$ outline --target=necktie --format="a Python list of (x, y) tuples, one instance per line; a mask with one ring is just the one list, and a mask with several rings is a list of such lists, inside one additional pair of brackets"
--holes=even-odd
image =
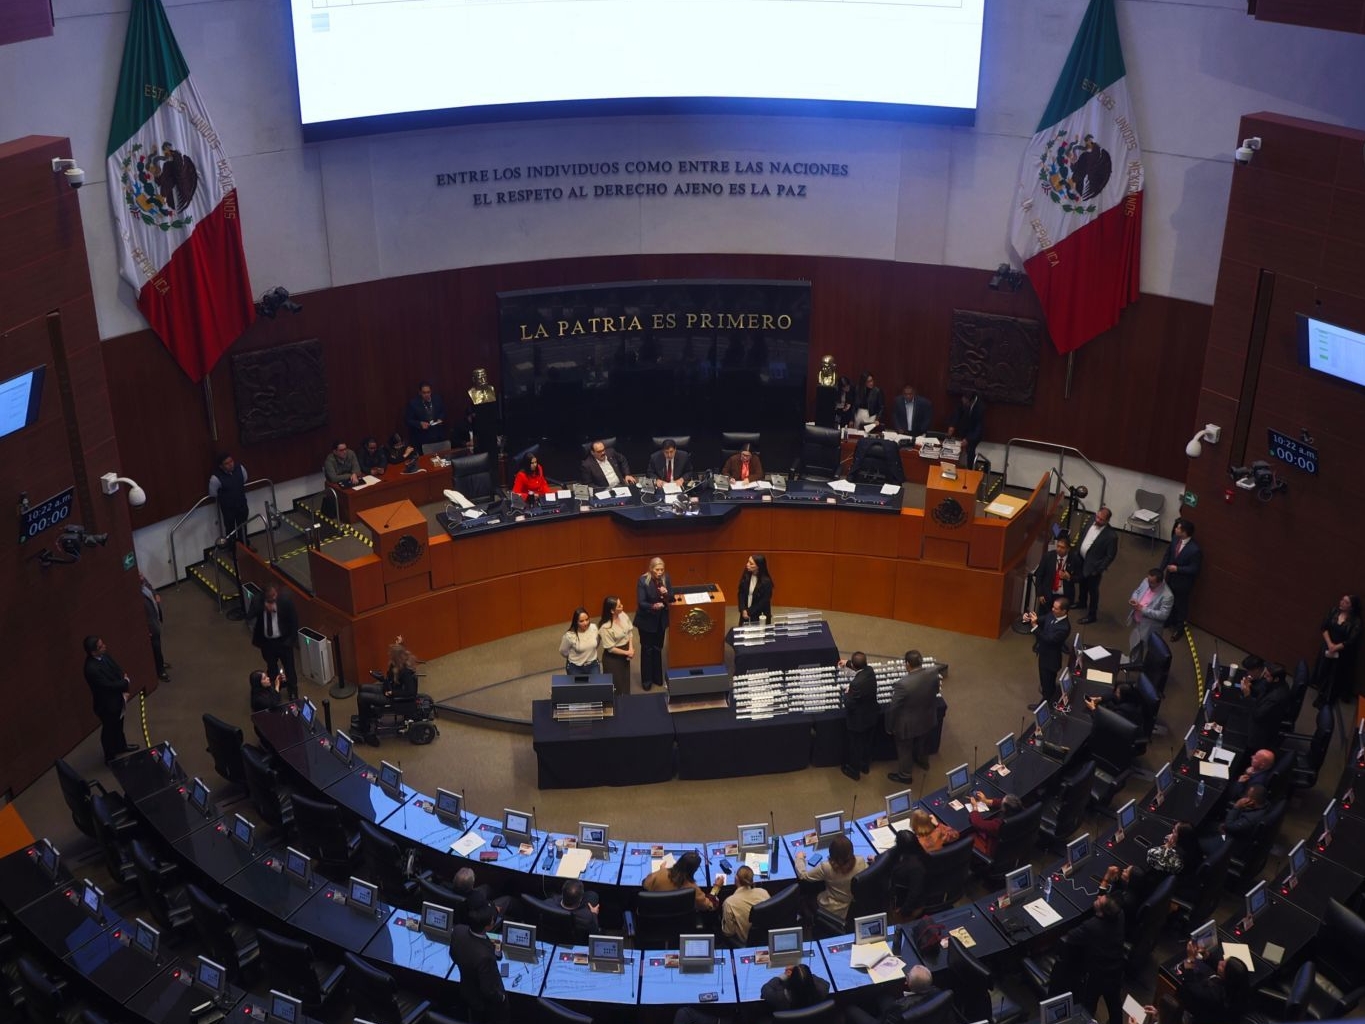
[(278, 631), (276, 625), (276, 613), (272, 611), (268, 612), (267, 630), (267, 634), (270, 638), (274, 638), (278, 636)]
[(673, 462), (671, 458), (668, 458), (666, 465), (666, 473), (665, 478), (666, 482), (672, 482), (673, 478)]
[(741, 462), (741, 479), (746, 482), (749, 478), (749, 462)]

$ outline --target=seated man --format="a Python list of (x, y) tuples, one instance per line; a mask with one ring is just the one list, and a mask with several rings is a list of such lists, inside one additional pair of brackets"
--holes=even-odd
[(1237, 847), (1245, 847), (1254, 837), (1259, 826), (1266, 816), (1265, 789), (1260, 785), (1249, 787), (1244, 795), (1229, 806), (1223, 820), (1212, 831), (1200, 836), (1199, 845), (1206, 858), (1213, 855), (1224, 843), (1233, 843)]
[(583, 883), (578, 879), (570, 879), (565, 882), (560, 895), (560, 906), (571, 912), (574, 924), (574, 939), (576, 943), (586, 944), (589, 936), (599, 930), (598, 914), (600, 903), (597, 893), (585, 890)]
[(650, 474), (664, 482), (681, 481), (691, 474), (692, 462), (690, 454), (686, 451), (678, 449), (676, 441), (670, 438), (664, 441), (660, 450), (651, 455), (649, 463)]
[(974, 847), (986, 856), (993, 856), (997, 845), (999, 831), (1005, 819), (1022, 811), (1023, 803), (1017, 795), (1009, 794), (997, 799), (987, 798), (983, 792), (977, 790), (972, 797), (975, 803), (984, 803), (993, 814), (983, 814), (974, 809), (969, 813), (969, 819), (974, 831)]
[(1250, 746), (1257, 748), (1277, 748), (1284, 731), (1284, 719), (1292, 702), (1292, 695), (1285, 668), (1278, 665), (1264, 665), (1260, 679), (1256, 679), (1249, 675), (1244, 676), (1239, 684), (1243, 695), (1253, 701), (1251, 715)]
[(1245, 770), (1230, 784), (1225, 792), (1225, 796), (1229, 801), (1234, 802), (1244, 796), (1251, 786), (1267, 787), (1275, 764), (1275, 755), (1270, 749), (1259, 749), (1253, 753)]
[(360, 482), (361, 476), (361, 468), (355, 453), (349, 450), (346, 442), (337, 439), (325, 459), (323, 468), (325, 477), (328, 483), (344, 487), (348, 487)]
[(875, 1017), (860, 1007), (850, 1005), (845, 1018), (848, 1024), (898, 1024), (906, 1013), (939, 994), (939, 989), (934, 986), (932, 972), (920, 963), (905, 971), (903, 993), (880, 1006), (880, 1015)]
[(754, 873), (747, 864), (739, 867), (735, 874), (736, 890), (722, 903), (722, 934), (736, 941), (740, 946), (747, 944), (750, 928), (750, 912), (753, 906), (770, 898), (770, 894), (764, 888), (754, 886)]
[(722, 474), (738, 482), (756, 481), (763, 479), (764, 475), (762, 464), (758, 456), (752, 452), (750, 445), (746, 444), (742, 450), (729, 457), (722, 468)]
[(1102, 698), (1096, 695), (1086, 696), (1085, 702), (1088, 709), (1092, 711), (1099, 707), (1103, 707), (1113, 711), (1139, 727), (1145, 729), (1146, 721), (1146, 713), (1145, 702), (1136, 684), (1124, 682), (1116, 685), (1110, 695)]
[(493, 918), (492, 927), (497, 930), (505, 918), (511, 902), (511, 896), (492, 897), (490, 888), (486, 885), (477, 885), (474, 871), (466, 866), (456, 870), (451, 887), (452, 891), (464, 897), (466, 902), (465, 909), (466, 920), (476, 910), (488, 909)]
[(590, 456), (580, 464), (580, 481), (596, 489), (634, 484), (636, 480), (630, 473), (626, 459), (614, 449), (607, 449), (602, 441), (594, 441), (590, 447)]
[(362, 475), (382, 475), (385, 471), (389, 462), (388, 454), (379, 444), (378, 440), (370, 435), (363, 440), (361, 449), (358, 455)]

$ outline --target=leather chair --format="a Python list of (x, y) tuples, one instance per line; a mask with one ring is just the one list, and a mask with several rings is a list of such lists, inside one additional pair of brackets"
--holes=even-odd
[(537, 926), (537, 938), (542, 941), (563, 945), (586, 944), (587, 935), (577, 936), (573, 913), (560, 905), (558, 899), (542, 899), (525, 893), (519, 898), (523, 916), (526, 922)]
[(1160, 881), (1137, 911), (1132, 927), (1131, 938), (1127, 945), (1127, 967), (1130, 977), (1142, 972), (1149, 963), (1157, 942), (1170, 916), (1171, 899), (1177, 881), (1176, 876), (1168, 875)]
[(1060, 853), (1082, 824), (1089, 803), (1095, 767), (1094, 760), (1087, 760), (1069, 770), (1063, 779), (1056, 794), (1045, 803), (1040, 825), (1039, 844), (1052, 852)]
[(1276, 762), (1270, 772), (1265, 784), (1266, 796), (1267, 801), (1272, 802), (1291, 797), (1296, 786), (1298, 755), (1292, 750), (1287, 750), (1282, 740), (1276, 758)]
[[(92, 794), (109, 795), (98, 780), (84, 780), (64, 759), (57, 759), (54, 763), (64, 801), (69, 809), (74, 823), (81, 833), (93, 839), (97, 838), (91, 805)], [(112, 796), (111, 808), (120, 838), (128, 836), (135, 828), (135, 824), (118, 796)]]
[(664, 892), (641, 891), (636, 894), (633, 915), (627, 915), (627, 934), (633, 936), (635, 948), (643, 949), (677, 948), (679, 934), (695, 931), (696, 917), (693, 889), (686, 889)]
[(401, 993), (393, 977), (346, 950), (343, 955), (347, 996), (352, 1005), (354, 1016), (378, 1024), (417, 1024), (431, 1007), (429, 1001)]
[(1171, 650), (1164, 636), (1158, 631), (1154, 631), (1149, 637), (1142, 661), (1142, 670), (1152, 681), (1158, 692), (1164, 696), (1168, 682), (1173, 658)]
[(1139, 741), (1139, 726), (1107, 708), (1099, 707), (1092, 714), (1092, 731), (1089, 742), (1089, 752), (1096, 765), (1091, 790), (1091, 803), (1097, 807), (1108, 807), (1116, 794), (1126, 785), (1134, 772), (1133, 761), (1137, 754)]
[(1218, 904), (1232, 860), (1233, 850), (1231, 843), (1224, 843), (1214, 853), (1203, 861), (1193, 874), (1178, 878), (1172, 897), (1172, 902), (1178, 909), (1177, 920), (1195, 927), (1201, 924), (1212, 916)]
[(361, 818), (359, 825), (361, 859), (365, 878), (379, 886), (382, 898), (388, 903), (409, 910), (419, 910), (420, 901), (416, 879), (407, 873), (408, 856), (393, 838), (367, 820)]
[(925, 909), (929, 912), (950, 906), (962, 898), (969, 880), (974, 856), (974, 840), (969, 834), (931, 854), (925, 854), (926, 867), (924, 882)]
[(661, 449), (665, 441), (670, 439), (674, 441), (677, 446), (680, 450), (689, 450), (692, 439), (691, 435), (683, 434), (673, 434), (671, 435), (661, 435), (651, 437), (651, 441), (655, 450)]
[(991, 1024), (1009, 1024), (1024, 1018), (1024, 1009), (995, 987), (992, 970), (967, 950), (957, 938), (950, 936), (946, 962), (949, 979), (945, 987), (954, 994), (954, 1006), (963, 1021), (985, 1021)]
[(244, 744), (241, 749), (241, 755), (247, 792), (253, 806), (266, 824), (281, 836), (286, 836), (292, 831), (293, 821), (292, 795), (280, 782), (277, 774), (263, 751), (252, 744)]
[(584, 459), (590, 457), (592, 446), (600, 441), (606, 449), (611, 450), (616, 448), (618, 439), (615, 435), (610, 437), (599, 438), (585, 442), (581, 446), (581, 454)]
[(1252, 886), (1266, 865), (1271, 848), (1279, 836), (1288, 805), (1288, 799), (1279, 799), (1272, 805), (1255, 829), (1251, 840), (1243, 845), (1225, 844), (1233, 847), (1228, 873), (1224, 881), (1225, 888), (1240, 894)]
[[(1279, 758), (1294, 758), (1295, 764), (1289, 771), (1287, 781), (1290, 789), (1303, 789), (1315, 786), (1333, 737), (1335, 718), (1331, 704), (1327, 703), (1317, 710), (1313, 734), (1290, 733), (1281, 741)], [(1271, 794), (1272, 797), (1289, 794)]]
[(732, 455), (737, 454), (747, 446), (753, 453), (761, 455), (761, 435), (757, 432), (722, 432), (720, 440), (722, 466)]
[(342, 990), (341, 982), (345, 974), (343, 966), (320, 961), (308, 944), (262, 928), (257, 931), (261, 961), (269, 987), (300, 999), (309, 1015), (318, 1015)]
[(842, 1018), (840, 1009), (833, 999), (826, 999), (806, 1007), (774, 1012), (771, 1019), (776, 1024), (828, 1024), (839, 1024)]
[(59, 1024), (75, 1020), (81, 1008), (70, 1004), (65, 982), (48, 976), (39, 963), (25, 955), (20, 957), (14, 969), (22, 999), (23, 1018), (32, 1024)]
[(429, 876), (419, 876), (417, 882), (419, 899), (424, 902), (430, 902), (452, 910), (454, 914), (454, 923), (467, 923), (467, 902), (466, 897), (442, 885)]
[(957, 1018), (953, 1003), (955, 994), (950, 991), (942, 991), (923, 1001), (900, 1015), (898, 1024), (956, 1024)]
[(295, 828), (299, 847), (313, 858), (327, 877), (345, 877), (350, 875), (358, 862), (359, 834), (348, 830), (340, 809), (333, 804), (316, 801), (301, 795), (295, 795), (292, 800)]
[(235, 920), (228, 908), (191, 883), (186, 886), (194, 927), (202, 947), (210, 958), (225, 967), (229, 980), (244, 987), (249, 973), (261, 954), (255, 931), (249, 925)]
[(899, 448), (891, 442), (880, 438), (864, 437), (857, 442), (847, 478), (852, 482), (870, 484), (904, 484), (904, 475)]
[(234, 786), (245, 786), (245, 771), (242, 761), (243, 734), (241, 729), (209, 713), (204, 713), (202, 717), (207, 743), (207, 751), (213, 758), (215, 770), (221, 777)]
[(182, 932), (192, 924), (192, 913), (184, 888), (174, 882), (177, 872), (176, 865), (160, 861), (139, 839), (130, 843), (130, 856), (134, 866), (139, 892), (155, 920), (162, 930), (168, 933)]
[(107, 794), (94, 793), (91, 800), (92, 815), (96, 831), (96, 836), (106, 868), (113, 879), (121, 885), (136, 885), (136, 873), (125, 844), (118, 840), (118, 828), (111, 809), (111, 799)]
[(1269, 988), (1263, 991), (1272, 999), (1283, 1003), (1287, 1020), (1319, 1019), (1324, 1020), (1357, 1018), (1355, 1011), (1365, 996), (1365, 962), (1359, 954), (1365, 946), (1365, 920), (1335, 899), (1330, 898), (1322, 916), (1322, 925), (1309, 945), (1309, 960), (1302, 965), (1288, 988)]
[(1290, 699), (1286, 707), (1284, 716), (1281, 722), (1281, 733), (1293, 732), (1309, 687), (1309, 669), (1306, 661), (1300, 659), (1297, 663), (1290, 684)]
[(751, 907), (749, 936), (746, 945), (753, 946), (761, 946), (767, 942), (769, 930), (798, 926), (800, 919), (801, 904), (798, 884), (791, 884), (765, 900)]
[(863, 871), (853, 876), (850, 880), (852, 899), (848, 916), (850, 921), (857, 917), (889, 910), (891, 881), (896, 858), (891, 851), (880, 855)]
[(593, 1024), (593, 1018), (589, 1016), (572, 1010), (555, 1001), (539, 996), (536, 1001), (537, 1020), (557, 1024)]
[(838, 477), (841, 464), (841, 443), (840, 432), (833, 428), (805, 425), (802, 431), (800, 454), (793, 468), (793, 474), (812, 481), (828, 481)]
[(998, 832), (995, 851), (989, 856), (978, 850), (973, 850), (973, 866), (977, 873), (983, 875), (991, 886), (997, 888), (1002, 886), (1005, 874), (1031, 861), (1032, 851), (1040, 832), (1043, 804), (1036, 804), (1004, 819)]
[(494, 478), (492, 453), (482, 452), (477, 454), (457, 456), (451, 459), (452, 477), (452, 487), (463, 494), (468, 500), (476, 504), (491, 502), (497, 495)]

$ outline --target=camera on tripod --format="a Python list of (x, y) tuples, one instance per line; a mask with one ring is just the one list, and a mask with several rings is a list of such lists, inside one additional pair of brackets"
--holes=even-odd
[(78, 524), (68, 524), (59, 539), (58, 544), (62, 551), (74, 560), (79, 558), (84, 547), (106, 546), (108, 539), (108, 534), (92, 534), (87, 532), (84, 527)]

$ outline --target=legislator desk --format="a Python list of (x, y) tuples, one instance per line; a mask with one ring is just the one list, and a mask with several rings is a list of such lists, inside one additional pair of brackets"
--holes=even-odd
[[(733, 962), (736, 980), (737, 998), (742, 1003), (757, 1003), (761, 1001), (763, 988), (771, 979), (784, 977), (785, 966), (771, 965), (768, 961), (768, 947), (764, 945), (733, 950)], [(836, 990), (833, 975), (818, 944), (807, 940), (803, 945), (803, 962), (813, 975), (829, 983), (831, 992)]]
[(310, 781), (318, 790), (324, 791), (355, 771), (360, 763), (352, 750), (353, 759), (351, 764), (346, 764), (333, 752), (331, 739), (319, 733), (308, 742), (298, 743), (281, 750), (274, 751), (282, 762)]
[(387, 918), (377, 933), (362, 950), (362, 955), (370, 960), (384, 965), (384, 969), (400, 977), (400, 983), (429, 992), (433, 989), (420, 983), (423, 979), (459, 981), (459, 971), (451, 960), (448, 941), (433, 939), (420, 930), (421, 913), (399, 909)]
[(191, 805), (189, 798), (189, 784), (183, 784), (178, 786), (169, 786), (132, 803), (135, 813), (144, 820), (169, 843), (173, 844), (189, 834), (215, 825), (218, 821), (218, 814), (211, 795), (207, 813), (201, 812)]
[(634, 785), (668, 780), (674, 776), (674, 727), (664, 694), (624, 695), (615, 699), (612, 715), (597, 721), (570, 720), (555, 721), (553, 702), (541, 699), (532, 703), (533, 748), (537, 759), (537, 784), (540, 789), (568, 788), (610, 785)]
[(45, 895), (14, 912), (13, 917), (39, 944), (59, 959), (80, 948), (97, 936), (112, 929), (126, 929), (126, 923), (105, 901), (102, 920), (96, 921), (90, 916), (81, 904), (82, 885), (52, 889)]
[(65, 863), (59, 862), (55, 880), (39, 864), (37, 845), (30, 845), (16, 850), (0, 859), (0, 906), (15, 912), (59, 887), (66, 888), (74, 884), (74, 879)]
[(267, 748), (279, 753), (305, 742), (315, 739), (323, 730), (321, 710), (314, 722), (314, 728), (310, 729), (296, 711), (297, 703), (292, 703), (274, 708), (267, 714), (253, 715), (252, 723), (257, 736)]
[(1315, 853), (1309, 853), (1309, 867), (1291, 883), (1287, 865), (1275, 879), (1270, 888), (1316, 919), (1321, 919), (1326, 910), (1328, 901), (1334, 898), (1346, 905), (1351, 905), (1365, 883), (1365, 878), (1359, 871), (1323, 857)]
[(642, 951), (631, 949), (624, 950), (625, 960), (621, 972), (601, 972), (592, 970), (586, 961), (588, 948), (584, 946), (557, 946), (547, 969), (541, 993), (542, 997), (563, 1004), (573, 1010), (600, 1020), (602, 1014), (610, 1015), (614, 1007), (633, 1007), (639, 1000), (640, 958), (646, 954)]
[(376, 907), (362, 910), (348, 905), (345, 901), (346, 886), (320, 879), (310, 896), (288, 916), (288, 922), (293, 928), (306, 934), (326, 947), (360, 954), (385, 925), (394, 908), (376, 896)]
[(532, 870), (532, 874), (537, 876), (541, 891), (547, 892), (559, 888), (572, 876), (582, 881), (588, 890), (598, 892), (599, 898), (605, 899), (605, 895), (618, 886), (625, 855), (625, 843), (610, 839), (607, 858), (600, 858), (595, 855), (590, 858), (580, 874), (574, 875), (558, 875), (565, 851), (576, 847), (578, 836), (566, 833), (548, 832), (539, 858)]
[(788, 772), (804, 769), (810, 764), (811, 724), (809, 716), (798, 714), (783, 715), (761, 720), (741, 720), (729, 707), (686, 711), (673, 715), (677, 754), (678, 776), (684, 779), (706, 779)]
[[(934, 921), (945, 929), (947, 935), (958, 938), (973, 956), (979, 959), (989, 958), (1011, 948), (1011, 942), (996, 925), (989, 914), (984, 912), (975, 904), (966, 904), (933, 914)], [(938, 979), (947, 968), (947, 943), (935, 950), (918, 952), (920, 960)], [(914, 947), (908, 934), (902, 945), (901, 959), (907, 959), (904, 951)], [(902, 925), (897, 927), (908, 932), (909, 926)], [(962, 940), (963, 933), (970, 941)]]
[[(866, 969), (856, 968), (850, 965), (850, 954), (855, 944), (853, 935), (846, 935), (816, 941), (814, 945), (819, 953), (806, 961), (811, 970), (830, 981), (834, 992), (845, 993), (885, 984), (888, 993), (900, 993), (904, 984), (897, 980), (881, 983), (873, 982)], [(922, 962), (907, 935), (897, 942), (893, 941), (893, 949), (899, 945), (899, 950), (896, 954), (909, 968), (918, 965)], [(816, 962), (822, 958), (825, 971), (822, 975), (818, 970)]]
[(358, 521), (360, 512), (379, 506), (407, 500), (418, 506), (442, 500), (444, 490), (452, 487), (452, 472), (450, 467), (436, 467), (432, 455), (422, 455), (418, 460), (416, 473), (405, 473), (403, 464), (388, 465), (376, 483), (345, 488), (332, 484), (327, 485), (336, 497), (340, 518), (343, 522), (353, 523)]
[(330, 884), (325, 878), (315, 875), (309, 888), (290, 879), (283, 871), (286, 851), (283, 847), (273, 847), (266, 850), (250, 863), (223, 883), (224, 888), (245, 903), (255, 907), (262, 914), (285, 921), (322, 886)]
[(726, 634), (725, 641), (734, 651), (734, 675), (760, 671), (785, 671), (807, 666), (833, 666), (838, 662), (839, 652), (827, 622), (810, 623), (811, 632), (800, 635), (788, 635), (780, 626), (774, 639), (760, 644), (736, 643), (733, 629)]
[(192, 831), (171, 843), (173, 850), (180, 858), (196, 865), (217, 882), (226, 882), (258, 858), (264, 850), (257, 841), (250, 850), (231, 835), (232, 820), (229, 816), (223, 820), (213, 821), (210, 826)]
[(993, 758), (976, 773), (975, 784), (985, 783), (1004, 794), (1014, 794), (1022, 798), (1043, 794), (1049, 784), (1065, 767), (1065, 762), (1045, 755), (1033, 745), (1020, 744), (1013, 761), (1002, 769), (997, 758)]
[[(1208, 815), (1220, 804), (1220, 800), (1227, 783), (1221, 780), (1174, 774), (1173, 784), (1158, 805), (1155, 784), (1139, 802), (1137, 806), (1170, 821), (1187, 821), (1197, 829)], [(1202, 797), (1199, 792), (1200, 782), (1205, 785)]]
[(1365, 849), (1365, 819), (1351, 815), (1341, 815), (1329, 841), (1326, 840), (1321, 822), (1316, 828), (1308, 845), (1323, 857), (1349, 868), (1359, 868), (1362, 863), (1361, 851)]
[(1174, 826), (1172, 821), (1141, 809), (1143, 805), (1137, 804), (1134, 809), (1138, 812), (1132, 826), (1125, 833), (1122, 839), (1117, 838), (1117, 830), (1110, 830), (1103, 835), (1098, 846), (1123, 865), (1136, 865), (1148, 869), (1147, 854), (1151, 848), (1162, 845)]
[(143, 953), (131, 948), (132, 926), (122, 922), (102, 932), (64, 958), (67, 963), (96, 987), (118, 1003), (124, 1003), (143, 987), (153, 981), (167, 965), (164, 953), (155, 961)]
[[(534, 998), (540, 995), (547, 974), (553, 962), (554, 944), (537, 941), (535, 961), (522, 961), (509, 958), (504, 955), (499, 964), (499, 971), (502, 976), (504, 989), (509, 995), (518, 995)], [(500, 942), (500, 936), (495, 933), (489, 936)], [(458, 968), (452, 973), (458, 978)]]
[[(1055, 886), (1049, 897), (1044, 897), (1040, 884), (1035, 881), (1035, 886), (1022, 896), (1013, 898), (1007, 906), (1000, 906), (1003, 890), (977, 900), (974, 905), (978, 912), (992, 923), (1011, 946), (1027, 948), (1069, 929), (1090, 913), (1094, 899), (1084, 900), (1084, 889), (1069, 887), (1065, 894)], [(1058, 915), (1059, 920), (1045, 926), (1039, 923), (1029, 912), (1027, 906), (1040, 899)]]
[(465, 836), (477, 835), (485, 842), (465, 856), (452, 851), (451, 855), (456, 861), (467, 860), (475, 869), (491, 867), (506, 872), (528, 875), (538, 861), (546, 841), (546, 832), (538, 828), (532, 833), (527, 852), (522, 852), (522, 844), (512, 839), (505, 840), (505, 845), (498, 847), (493, 845), (495, 838), (502, 836), (502, 821), (472, 815), (473, 821)]
[(393, 795), (378, 785), (378, 772), (366, 767), (344, 775), (324, 790), (327, 797), (347, 810), (356, 817), (377, 824), (386, 821), (391, 816), (423, 813), (417, 810), (409, 810), (410, 801), (416, 796), (416, 791), (405, 784), (400, 784), (399, 790)]
[(732, 1013), (737, 998), (732, 951), (717, 947), (712, 969), (708, 971), (685, 971), (675, 966), (667, 966), (669, 955), (676, 956), (677, 949), (641, 951), (642, 967), (639, 1001), (643, 1005), (665, 1005), (669, 1006), (702, 1005), (703, 1000), (718, 1012), (728, 1016), (727, 1006)]
[[(768, 845), (769, 852), (764, 857), (768, 867), (766, 872), (755, 871), (756, 885), (769, 891), (771, 896), (776, 896), (779, 889), (797, 880), (794, 864), (784, 846), (779, 843), (775, 864), (772, 852), (773, 845), (771, 840)], [(744, 861), (744, 854), (739, 853), (736, 836), (730, 840), (708, 843), (705, 850), (706, 859), (712, 870), (712, 878), (717, 871), (727, 874), (727, 881), (722, 890), (722, 897), (728, 897), (734, 890), (734, 872)], [(731, 865), (728, 871), (724, 863)]]
[(710, 886), (711, 873), (708, 869), (703, 843), (691, 841), (625, 840), (622, 844), (622, 860), (619, 883), (622, 887), (634, 890), (641, 888), (644, 878), (655, 870), (668, 855), (676, 861), (686, 852), (695, 851), (702, 857), (701, 862), (692, 879), (700, 886), (706, 888)]
[(111, 771), (128, 799), (134, 802), (175, 784), (182, 784), (185, 780), (184, 772), (177, 763), (175, 775), (168, 773), (161, 762), (161, 755), (167, 744), (162, 743), (118, 759), (110, 765)]
[[(953, 801), (949, 800), (946, 785), (925, 795), (919, 802), (919, 806), (933, 815), (940, 821), (961, 833), (970, 828), (970, 808), (964, 800), (955, 801), (961, 805), (954, 808)], [(969, 791), (963, 796), (970, 797), (975, 791), (980, 791), (989, 799), (1000, 799), (1005, 795), (987, 778), (978, 773), (973, 779)]]
[[(811, 864), (811, 858), (818, 857), (822, 861), (828, 857), (828, 847), (820, 848), (815, 837), (815, 822), (813, 818), (808, 827), (781, 835), (781, 845), (799, 874), (800, 866), (797, 860), (798, 855), (805, 855), (805, 867), (808, 872), (821, 866)], [(849, 815), (853, 808), (830, 807), (828, 811), (818, 812), (823, 814), (842, 809), (845, 813), (844, 834), (852, 843), (854, 855), (863, 857), (870, 862), (878, 853), (870, 838)]]
[[(194, 1024), (200, 1017), (192, 1011), (210, 999), (207, 993), (191, 984), (195, 964), (192, 960), (187, 962), (172, 962), (141, 988), (124, 1004), (124, 1010), (133, 1013), (154, 1024)], [(225, 996), (216, 1004), (227, 1021), (242, 1020), (245, 1016), (238, 1010), (247, 997), (245, 990), (229, 983)]]
[[(1271, 892), (1266, 905), (1249, 928), (1244, 927), (1244, 908), (1240, 908), (1220, 925), (1220, 931), (1233, 940), (1251, 946), (1254, 955), (1264, 960), (1264, 947), (1268, 941), (1284, 950), (1278, 959), (1278, 963), (1294, 963), (1322, 925), (1322, 921), (1286, 899)], [(1274, 974), (1278, 964), (1267, 962), (1266, 972)]]
[(477, 822), (477, 816), (465, 809), (458, 824), (448, 824), (434, 813), (435, 798), (422, 792), (416, 792), (413, 798), (404, 805), (408, 812), (400, 815), (391, 815), (381, 823), (384, 830), (395, 834), (400, 840), (416, 845), (420, 850), (439, 851), (443, 854)]

